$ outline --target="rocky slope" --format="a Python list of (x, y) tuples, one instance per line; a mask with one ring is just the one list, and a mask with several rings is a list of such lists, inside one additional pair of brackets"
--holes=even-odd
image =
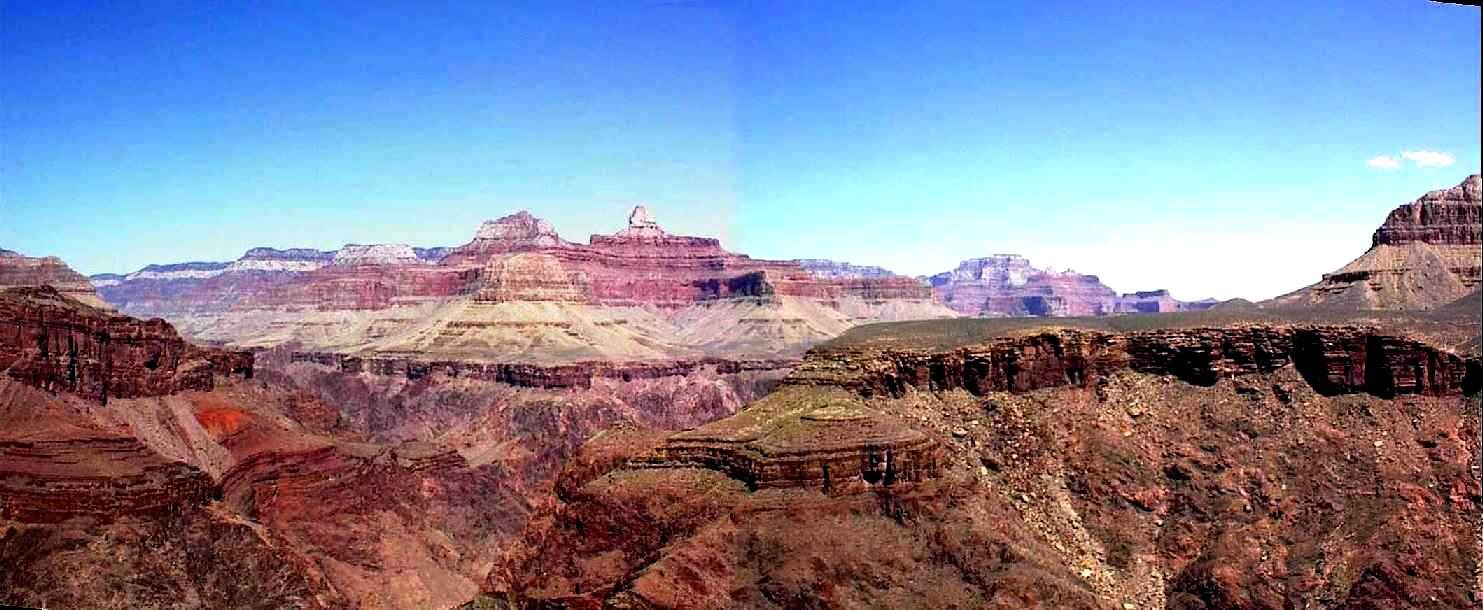
[(1279, 307), (1334, 307), (1350, 309), (1427, 310), (1444, 305), (1477, 290), (1483, 281), (1483, 199), (1480, 195), (1480, 177), (1473, 174), (1454, 187), (1430, 192), (1411, 203), (1400, 206), (1390, 213), (1373, 235), (1371, 248), (1363, 255), (1309, 287), (1273, 299), (1269, 304)]
[(563, 501), (540, 515), (492, 569), (482, 597), (464, 607), (715, 607), (1049, 607), (1094, 608), (1472, 607), (1478, 553), (1474, 533), (1480, 514), (1478, 427), (1476, 394), (1483, 377), (1480, 361), (1361, 326), (1247, 326), (1110, 334), (1079, 330), (1045, 330), (945, 346), (877, 326), (818, 348), (780, 390), (727, 419), (666, 437), (630, 432), (593, 440), (571, 463), (558, 485)]
[(50, 286), (71, 298), (94, 307), (105, 308), (109, 306), (100, 298), (87, 278), (68, 267), (62, 260), (55, 257), (31, 258), (9, 250), (0, 249), (0, 289), (20, 287)]
[(1205, 309), (1214, 303), (1207, 302), (1188, 303), (1175, 300), (1164, 290), (1120, 294), (1102, 284), (1098, 276), (1036, 268), (1022, 255), (1001, 254), (995, 256), (964, 260), (956, 269), (924, 278), (947, 306), (963, 315), (994, 317), (1021, 316), (1092, 316), (1119, 313), (1154, 313)]
[(159, 317), (174, 321), (196, 314), (223, 311), (236, 305), (244, 296), (265, 291), (288, 281), (294, 276), (321, 268), (332, 261), (335, 253), (309, 249), (294, 249), (252, 248), (237, 260), (229, 262), (193, 262), (163, 265), (151, 265), (130, 274), (99, 274), (90, 278), (102, 298), (126, 314), (142, 317)]
[(210, 473), (214, 462), (201, 440), (209, 437), (201, 422), (213, 420), (206, 409), (192, 413), (190, 396), (210, 396), (224, 385), (246, 384), (253, 365), (251, 355), (198, 348), (184, 343), (166, 323), (128, 318), (92, 308), (47, 285), (0, 290), (0, 413), (0, 566), (0, 602), (41, 607), (339, 607), (339, 599), (287, 557), (280, 538), (219, 509), (220, 488)]

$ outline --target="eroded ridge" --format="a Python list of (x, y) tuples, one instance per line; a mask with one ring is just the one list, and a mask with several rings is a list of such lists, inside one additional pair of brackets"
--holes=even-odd
[(203, 472), (184, 463), (166, 460), (134, 438), (95, 434), (81, 438), (0, 440), (0, 518), (33, 523), (57, 522), (79, 515), (90, 515), (109, 518), (165, 511), (177, 511), (204, 504), (219, 494), (211, 479)]
[(182, 340), (171, 325), (160, 319), (146, 320), (111, 314), (70, 298), (50, 286), (10, 288), (0, 292), (0, 370), (22, 383), (53, 392), (63, 391), (105, 403), (110, 397), (125, 398), (166, 395), (188, 390), (211, 390), (215, 375), (252, 376), (253, 354), (197, 347)]

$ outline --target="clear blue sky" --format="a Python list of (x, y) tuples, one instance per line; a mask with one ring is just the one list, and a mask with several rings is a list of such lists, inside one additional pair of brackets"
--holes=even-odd
[[(524, 208), (553, 221), (568, 240), (621, 228), (628, 206), (644, 200), (672, 232), (720, 236), (731, 250), (767, 258), (828, 257), (918, 274), (946, 270), (965, 257), (1017, 251), (1040, 263), (1097, 273), (1119, 291), (1167, 287), (1182, 297), (1267, 297), (1308, 283), (1361, 253), (1386, 211), (1430, 189), (1453, 185), (1480, 166), (1479, 9), (1411, 0), (1304, 2), (1174, 2), (1110, 8), (1110, 3), (728, 3), (696, 1), (448, 4), (286, 3), (222, 9), (199, 3), (112, 6), (0, 0), (0, 247), (63, 258), (84, 273), (132, 271), (148, 263), (232, 259), (254, 245), (334, 248), (347, 242), (461, 245), (481, 221)], [(1419, 167), (1404, 151), (1446, 153), (1451, 165)]]

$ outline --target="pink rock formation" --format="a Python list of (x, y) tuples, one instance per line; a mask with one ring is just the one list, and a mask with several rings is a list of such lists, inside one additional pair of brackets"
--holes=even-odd
[(523, 253), (495, 257), (484, 267), (482, 284), (476, 294), (476, 300), (485, 302), (534, 301), (588, 302), (592, 297), (590, 282), (585, 274), (575, 271), (567, 271), (557, 257), (541, 253)]
[(964, 315), (992, 317), (1035, 316), (1096, 316), (1117, 313), (1151, 313), (1182, 311), (1209, 307), (1207, 303), (1186, 303), (1173, 298), (1164, 290), (1137, 292), (1120, 295), (1100, 282), (1099, 276), (1037, 268), (1021, 255), (1001, 254), (989, 257), (964, 260), (956, 269), (925, 278), (947, 306)]
[(549, 222), (535, 217), (523, 210), (514, 214), (484, 222), (476, 232), (474, 239), (469, 243), (454, 249), (439, 262), (448, 265), (467, 265), (484, 263), (492, 255), (560, 247), (566, 245)]

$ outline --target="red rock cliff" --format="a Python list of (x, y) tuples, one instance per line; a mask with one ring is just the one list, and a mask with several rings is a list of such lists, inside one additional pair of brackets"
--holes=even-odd
[(1483, 222), (1480, 218), (1483, 200), (1480, 196), (1480, 176), (1475, 174), (1466, 178), (1456, 186), (1429, 192), (1414, 202), (1400, 206), (1390, 213), (1382, 225), (1373, 235), (1372, 244), (1376, 246), (1384, 244), (1397, 245), (1420, 242), (1437, 245), (1483, 245)]
[(249, 353), (200, 348), (183, 341), (169, 324), (159, 319), (145, 320), (110, 314), (67, 297), (49, 286), (0, 290), (0, 371), (22, 383), (54, 392), (63, 391), (106, 403), (108, 399), (163, 395), (186, 390), (211, 390), (214, 374), (252, 376), (253, 356)]
[(816, 350), (790, 377), (789, 384), (841, 386), (869, 395), (901, 395), (908, 386), (923, 390), (965, 389), (974, 394), (998, 391), (1021, 392), (1066, 385), (1087, 387), (1119, 370), (1173, 376), (1194, 385), (1209, 386), (1222, 379), (1248, 374), (1268, 373), (1292, 364), (1318, 392), (1328, 395), (1365, 392), (1386, 398), (1401, 394), (1448, 396), (1476, 393), (1483, 384), (1483, 363), (1415, 341), (1376, 333), (1372, 328), (1345, 326), (1252, 326), (1220, 328), (1161, 330), (1116, 335), (1090, 331), (1063, 329), (1025, 337), (1002, 338), (983, 344), (949, 350), (880, 349), (847, 346)]

